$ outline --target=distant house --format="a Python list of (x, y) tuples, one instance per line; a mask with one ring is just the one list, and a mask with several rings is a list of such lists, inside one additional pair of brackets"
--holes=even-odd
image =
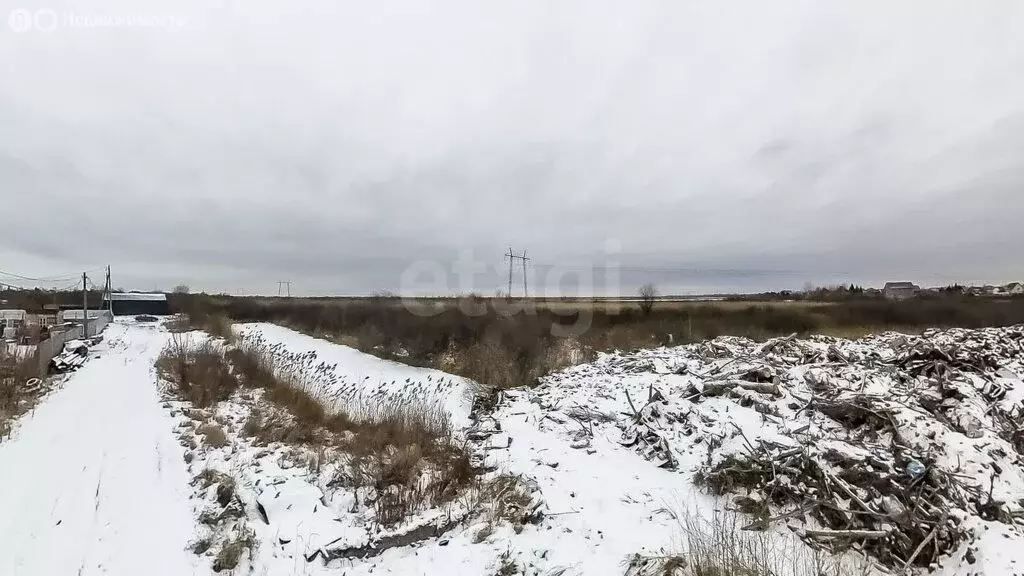
[(921, 288), (911, 282), (887, 282), (882, 289), (884, 295), (887, 299), (900, 300), (916, 297)]
[(18, 330), (22, 328), (25, 322), (27, 315), (26, 310), (0, 309), (0, 335), (5, 339), (9, 339), (14, 338)]
[(0, 309), (0, 329), (16, 329), (21, 327), (26, 322), (27, 314), (26, 310), (5, 309)]
[[(60, 311), (57, 315), (57, 323), (72, 322), (81, 322), (84, 314), (82, 308), (76, 309), (67, 309)], [(88, 309), (88, 318), (93, 319), (98, 318), (107, 311), (104, 309)]]
[[(166, 295), (162, 293), (115, 293), (110, 294), (110, 306), (115, 316), (148, 315), (155, 315), (160, 316), (169, 314), (169, 307)], [(103, 306), (105, 309), (108, 304), (105, 299)]]
[(12, 324), (20, 324), (24, 322), (27, 316), (27, 312), (24, 310), (0, 309), (0, 322), (8, 322)]
[(1013, 282), (1006, 285), (1003, 289), (1004, 293), (1011, 295), (1024, 295), (1024, 284), (1017, 282)]

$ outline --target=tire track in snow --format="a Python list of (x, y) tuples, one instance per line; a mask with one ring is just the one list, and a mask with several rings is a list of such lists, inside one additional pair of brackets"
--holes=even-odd
[(169, 415), (161, 407), (152, 366), (169, 335), (158, 329), (116, 322), (106, 329), (106, 342), (95, 349), (96, 355), (21, 423), (15, 438), (0, 444), (0, 572), (4, 576), (34, 576), (46, 574), (78, 574), (82, 576), (183, 576), (208, 574), (210, 569), (186, 549), (195, 530), (187, 473)]
[(102, 483), (102, 479), (103, 471), (101, 467), (99, 478), (97, 482), (94, 496), (95, 502), (94, 512), (98, 513), (100, 505), (100, 490)]

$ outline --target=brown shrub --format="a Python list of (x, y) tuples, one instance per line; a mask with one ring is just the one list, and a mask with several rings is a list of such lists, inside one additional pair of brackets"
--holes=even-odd
[(35, 354), (24, 356), (17, 356), (0, 353), (0, 440), (10, 434), (13, 420), (31, 409), (44, 391), (41, 386), (28, 387), (31, 381), (39, 376), (39, 359)]
[(449, 501), (470, 485), (476, 473), (472, 465), (468, 446), (453, 440), (449, 417), (440, 407), (403, 401), (393, 403), (372, 411), (363, 409), (359, 420), (348, 420), (334, 428), (345, 432), (340, 438), (339, 447), (350, 456), (345, 481), (353, 487), (372, 487), (377, 495), (374, 505), (378, 522), (383, 525), (395, 524), (417, 511)]
[(508, 474), (502, 474), (490, 480), (483, 485), (481, 497), (489, 504), (491, 514), (494, 520), (503, 520), (513, 525), (521, 525), (532, 522), (537, 519), (532, 505), (534, 500), (532, 492), (526, 481), (520, 476)]
[(223, 339), (230, 343), (234, 341), (234, 334), (232, 328), (232, 323), (230, 319), (223, 314), (215, 314), (207, 317), (206, 321), (203, 325), (204, 330), (215, 336)]
[(164, 325), (168, 332), (176, 334), (187, 332), (194, 329), (189, 318), (186, 314), (179, 313), (167, 320)]
[(215, 558), (213, 565), (213, 571), (218, 572), (235, 569), (246, 551), (250, 552), (254, 549), (256, 544), (255, 535), (251, 530), (243, 527), (239, 532), (223, 542)]
[(264, 421), (262, 412), (257, 408), (250, 409), (250, 411), (242, 427), (241, 432), (244, 436), (255, 437), (264, 427)]
[(207, 422), (197, 428), (197, 433), (204, 436), (206, 444), (215, 447), (221, 447), (229, 445), (229, 440), (222, 427), (216, 424)]
[(198, 475), (196, 477), (193, 482), (199, 485), (201, 489), (208, 489), (210, 486), (229, 483), (233, 486), (234, 480), (229, 475), (210, 468), (206, 468)]
[(218, 347), (211, 341), (207, 339), (198, 342), (184, 334), (174, 334), (169, 342), (161, 352), (156, 362), (159, 373), (172, 384), (172, 390), (183, 399), (200, 408), (211, 406), (222, 400), (226, 400), (238, 388), (238, 381), (232, 373)]

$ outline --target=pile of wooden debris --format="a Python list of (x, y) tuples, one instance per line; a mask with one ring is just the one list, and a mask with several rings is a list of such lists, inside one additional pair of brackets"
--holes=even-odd
[(696, 481), (754, 518), (746, 529), (755, 530), (786, 525), (814, 547), (832, 551), (859, 550), (891, 568), (932, 567), (951, 556), (973, 564), (976, 538), (995, 524), (1024, 536), (1024, 497), (1024, 330), (1013, 328), (932, 331), (916, 336), (888, 333), (855, 341), (827, 337), (777, 338), (760, 344), (743, 338), (725, 337), (694, 345), (604, 356), (591, 365), (572, 368), (544, 379), (539, 394), (545, 405), (568, 414), (581, 405), (597, 410), (617, 404), (623, 445), (633, 446), (656, 465), (693, 474)]
[(87, 358), (90, 347), (95, 345), (102, 341), (102, 336), (98, 336), (87, 339), (81, 340), (70, 340), (64, 344), (62, 352), (51, 359), (50, 364), (52, 372), (61, 373), (77, 370), (84, 364)]

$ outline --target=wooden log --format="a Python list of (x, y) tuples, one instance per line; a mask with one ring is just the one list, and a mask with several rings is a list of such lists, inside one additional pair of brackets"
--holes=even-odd
[(727, 381), (717, 381), (709, 382), (704, 384), (703, 394), (707, 396), (720, 396), (736, 388), (740, 388), (764, 394), (777, 396), (781, 396), (781, 392), (777, 384), (769, 382), (752, 382), (741, 380), (729, 380)]
[(811, 537), (836, 538), (861, 538), (866, 539), (883, 538), (889, 536), (890, 531), (878, 530), (804, 530), (805, 535)]

